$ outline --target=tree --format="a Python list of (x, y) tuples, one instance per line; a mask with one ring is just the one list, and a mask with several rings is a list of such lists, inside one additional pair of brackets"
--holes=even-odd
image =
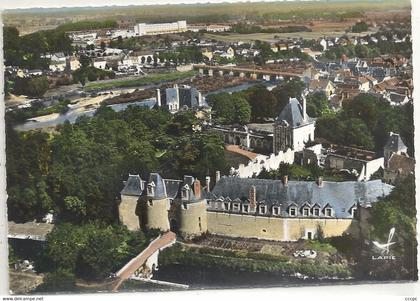
[(378, 100), (374, 96), (366, 94), (360, 94), (351, 100), (343, 104), (343, 108), (346, 118), (360, 118), (366, 124), (369, 129), (374, 129), (378, 122), (379, 111)]
[(290, 98), (300, 98), (304, 88), (304, 84), (301, 80), (292, 79), (292, 80), (282, 83), (272, 90), (272, 92), (276, 100), (276, 114), (278, 115), (288, 103)]
[(368, 30), (369, 28), (366, 22), (360, 21), (362, 22), (358, 22), (353, 26), (352, 27), (352, 32), (358, 33), (363, 32)]
[(32, 97), (42, 97), (48, 89), (49, 88), (49, 84), (48, 80), (46, 76), (37, 76), (39, 77), (23, 78), (16, 78), (15, 80), (13, 89), (15, 94), (31, 96)]
[(251, 108), (249, 104), (245, 98), (241, 97), (238, 95), (232, 95), (232, 99), (235, 109), (235, 122), (243, 125), (248, 123), (250, 122), (251, 114)]
[(74, 275), (85, 280), (102, 280), (107, 277), (110, 273), (119, 269), (134, 256), (139, 254), (147, 245), (148, 241), (142, 233), (128, 231), (126, 227), (117, 225), (107, 226), (97, 223), (92, 223), (78, 226), (67, 223), (62, 223), (55, 226), (53, 231), (47, 235), (45, 247), (35, 262), (38, 271), (43, 272), (47, 272), (51, 277), (48, 282), (53, 285), (57, 284), (57, 277), (66, 279), (66, 283), (71, 284)]
[(315, 92), (307, 97), (307, 114), (312, 117), (318, 117), (322, 116), (323, 113), (327, 111), (329, 107), (328, 104), (328, 99), (324, 92)]
[(340, 143), (344, 140), (344, 126), (343, 122), (340, 117), (336, 116), (326, 116), (317, 119), (315, 130), (315, 137), (321, 137), (331, 142)]
[(244, 94), (249, 103), (251, 107), (251, 118), (253, 122), (261, 121), (267, 118), (272, 118), (278, 115), (278, 111), (272, 109), (276, 107), (276, 100), (274, 96), (264, 85), (258, 84), (246, 90)]
[(224, 124), (232, 124), (235, 119), (235, 112), (236, 110), (235, 105), (231, 99), (231, 95), (225, 92), (223, 93), (209, 95), (207, 99), (209, 103), (212, 107), (212, 112), (217, 122)]
[(361, 120), (357, 118), (352, 118), (344, 121), (344, 130), (342, 144), (356, 147), (369, 150), (374, 150), (374, 143), (373, 138), (366, 124)]
[(68, 196), (64, 198), (64, 208), (66, 212), (65, 213), (69, 220), (70, 221), (79, 221), (85, 217), (86, 215), (86, 202), (79, 199), (78, 197), (74, 196)]
[(415, 195), (415, 177), (411, 175), (397, 182), (395, 187), (391, 193), (382, 200), (373, 204), (369, 221), (373, 228), (369, 234), (371, 240), (386, 241), (391, 228), (395, 227), (395, 234), (393, 240), (395, 243), (392, 247), (392, 253), (397, 259), (391, 263), (387, 262), (380, 266), (369, 263), (367, 267), (372, 277), (377, 279), (398, 280), (417, 280), (417, 264), (416, 260), (417, 256), (416, 224)]

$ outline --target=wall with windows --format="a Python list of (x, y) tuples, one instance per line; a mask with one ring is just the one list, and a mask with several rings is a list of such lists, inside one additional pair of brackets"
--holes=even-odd
[(217, 234), (235, 237), (254, 238), (282, 241), (295, 241), (301, 239), (316, 238), (318, 226), (321, 228), (325, 237), (338, 236), (348, 233), (357, 233), (358, 229), (356, 220), (352, 219), (318, 218), (300, 218), (266, 217), (241, 214), (232, 214), (220, 212), (214, 212), (210, 211), (207, 213), (208, 231), (213, 234)]

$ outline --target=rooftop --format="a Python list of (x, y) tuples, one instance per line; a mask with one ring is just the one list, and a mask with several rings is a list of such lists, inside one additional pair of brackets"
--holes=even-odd
[(378, 198), (388, 195), (394, 187), (384, 183), (380, 180), (364, 182), (351, 181), (341, 182), (335, 182), (323, 181), (321, 185), (315, 182), (295, 181), (289, 181), (286, 185), (280, 180), (272, 180), (248, 178), (230, 177), (223, 177), (217, 183), (210, 194), (211, 199), (216, 200), (221, 198), (225, 201), (234, 202), (249, 202), (249, 191), (253, 185), (256, 189), (256, 198), (258, 203), (262, 203), (268, 206), (276, 205), (280, 206), (282, 215), (287, 215), (288, 208), (292, 205), (300, 207), (306, 204), (311, 207), (318, 205), (321, 209), (330, 206), (334, 210), (336, 218), (352, 218), (350, 209), (358, 204), (362, 206), (368, 206), (372, 203), (378, 201)]

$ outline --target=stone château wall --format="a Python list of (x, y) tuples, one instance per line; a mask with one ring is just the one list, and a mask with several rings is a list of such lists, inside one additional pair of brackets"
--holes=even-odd
[(207, 216), (208, 222), (208, 230), (210, 233), (235, 237), (254, 238), (281, 241), (295, 241), (303, 238), (316, 237), (318, 228), (321, 228), (325, 237), (341, 236), (346, 233), (357, 233), (358, 229), (356, 220), (352, 219), (338, 219), (332, 218), (328, 219), (306, 218), (265, 217), (214, 212), (209, 211)]
[(263, 169), (270, 170), (277, 169), (281, 163), (285, 163), (292, 164), (294, 161), (295, 156), (295, 152), (289, 149), (285, 152), (280, 151), (277, 155), (273, 154), (269, 155), (271, 156), (259, 155), (245, 166), (244, 164), (240, 164), (237, 169), (231, 168), (231, 174), (244, 178), (249, 178), (260, 173)]

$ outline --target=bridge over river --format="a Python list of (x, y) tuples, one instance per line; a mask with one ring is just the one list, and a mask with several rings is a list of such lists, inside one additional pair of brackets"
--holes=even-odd
[(200, 71), (198, 72), (203, 75), (204, 75), (206, 71), (209, 76), (213, 76), (215, 72), (219, 75), (222, 76), (226, 75), (244, 77), (249, 77), (255, 79), (261, 78), (267, 80), (272, 80), (284, 78), (303, 78), (305, 74), (299, 73), (295, 73), (287, 71), (253, 68), (248, 67), (230, 66), (219, 66), (200, 64), (194, 64), (193, 68)]
[(176, 234), (169, 231), (160, 236), (151, 242), (147, 248), (143, 250), (140, 254), (131, 260), (122, 268), (116, 273), (117, 279), (113, 287), (112, 291), (115, 292), (117, 291), (124, 281), (134, 276), (137, 270), (138, 270), (150, 259), (155, 259), (156, 261), (160, 250), (162, 250), (172, 245), (176, 242)]

